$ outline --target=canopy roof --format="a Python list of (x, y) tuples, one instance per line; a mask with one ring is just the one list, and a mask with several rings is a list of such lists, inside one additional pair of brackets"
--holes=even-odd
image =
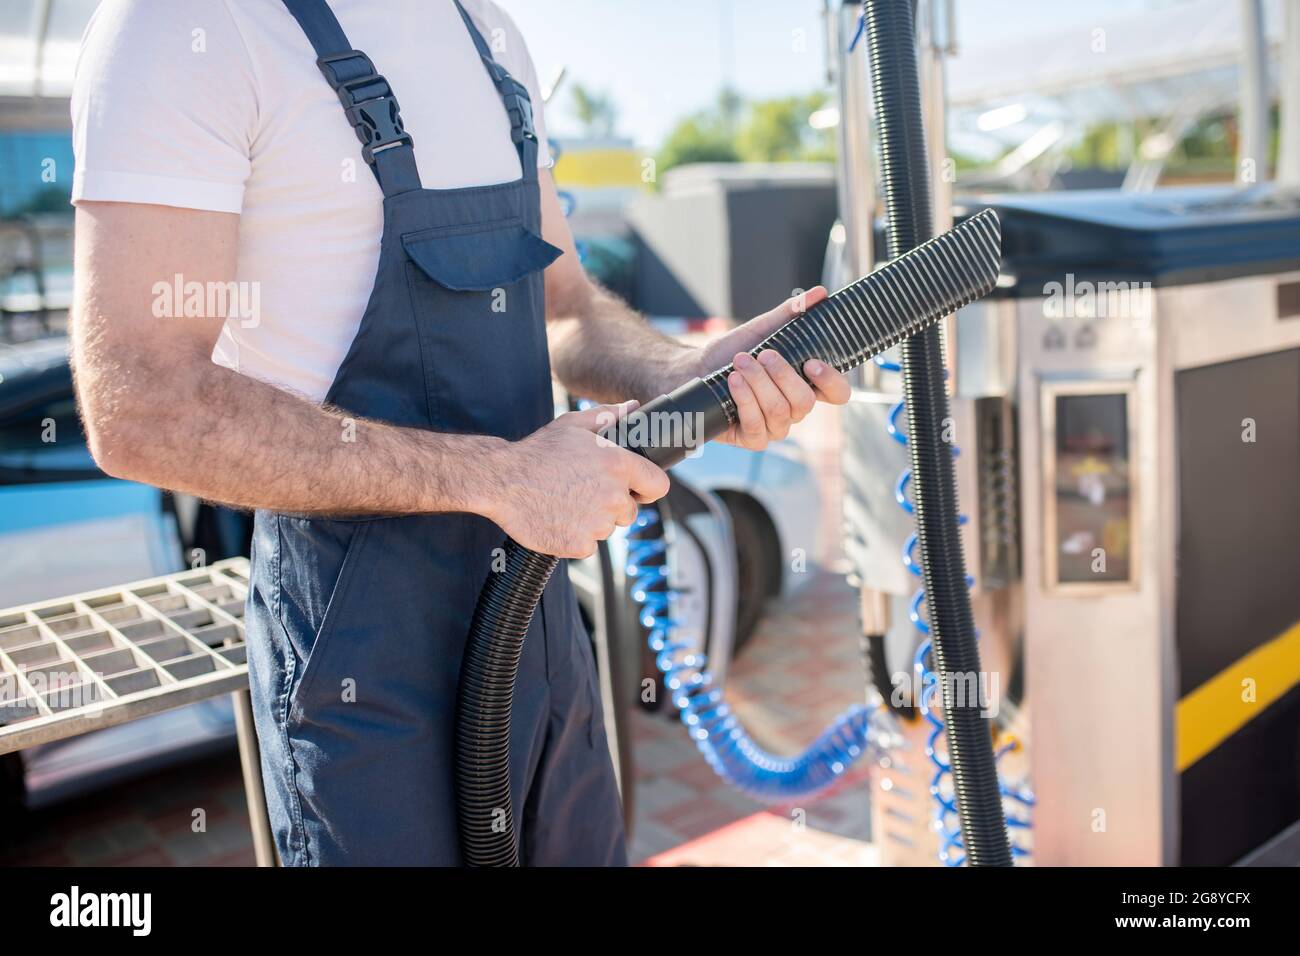
[(33, 128), (67, 127), (68, 117), (66, 100), (70, 93), (80, 39), (99, 0), (5, 0), (5, 14), (0, 23), (0, 124)]
[(6, 11), (0, 26), (0, 96), (46, 96), (66, 98), (70, 93), (79, 43), (89, 19), (99, 0), (6, 0)]
[[(1202, 111), (1236, 104), (1243, 47), (1241, 4), (1230, 0), (1190, 0), (1107, 22), (1079, 25), (997, 46), (970, 47), (959, 45), (958, 54), (948, 61), (948, 100), (952, 115), (959, 125), (974, 130), (976, 117), (1003, 106), (1021, 106), (1030, 121), (1060, 119), (1077, 128), (1100, 123), (1169, 116), (1195, 99)], [(1270, 82), (1277, 88), (1276, 62), (1282, 30), (1283, 0), (1264, 0), (1264, 28), (1270, 60)], [(1023, 127), (1009, 135), (1012, 140), (1023, 137)]]

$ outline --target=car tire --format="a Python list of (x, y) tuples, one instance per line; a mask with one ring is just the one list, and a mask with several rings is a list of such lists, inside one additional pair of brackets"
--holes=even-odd
[(765, 612), (767, 601), (779, 592), (781, 581), (781, 558), (779, 541), (774, 525), (761, 505), (746, 495), (724, 492), (719, 495), (727, 506), (731, 516), (736, 550), (737, 584), (737, 605), (733, 657), (739, 655), (754, 633)]

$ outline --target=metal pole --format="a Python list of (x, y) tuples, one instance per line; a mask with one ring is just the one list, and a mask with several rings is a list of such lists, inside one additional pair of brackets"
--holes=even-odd
[(943, 33), (949, 26), (944, 0), (931, 0), (918, 6), (918, 45), (921, 76), (923, 117), (927, 142), (930, 148), (931, 178), (934, 207), (934, 222), (936, 234), (952, 227), (952, 200), (955, 175), (947, 152), (945, 55), (950, 38)]
[(1284, 4), (1280, 66), (1280, 98), (1279, 115), (1280, 141), (1277, 179), (1280, 184), (1294, 188), (1300, 188), (1300, 4), (1292, 2)]
[(853, 53), (847, 49), (857, 29), (861, 11), (855, 1), (838, 2), (832, 1), (832, 8), (828, 12), (832, 62), (837, 82), (839, 117), (839, 216), (845, 228), (848, 272), (853, 279), (869, 273), (874, 265), (873, 235), (874, 211), (876, 207), (874, 169), (871, 155), (869, 89), (866, 71), (865, 44), (860, 44)]
[(47, 41), (52, 10), (52, 0), (40, 0), (34, 16), (35, 29), (33, 34), (35, 45), (33, 60), (33, 68), (32, 95), (33, 101), (39, 100), (43, 93), (43, 78), (45, 45)]
[(256, 862), (259, 867), (274, 867), (279, 865), (271, 829), (260, 765), (260, 754), (254, 726), (250, 693), (245, 689), (231, 695), (236, 724), (237, 737)]
[(1238, 184), (1251, 185), (1267, 177), (1269, 120), (1267, 76), (1267, 59), (1264, 32), (1262, 0), (1241, 0), (1242, 30), (1242, 57), (1240, 69), (1239, 133), (1236, 178)]

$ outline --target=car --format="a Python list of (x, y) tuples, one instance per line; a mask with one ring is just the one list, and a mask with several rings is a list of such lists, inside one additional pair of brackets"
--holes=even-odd
[(760, 453), (729, 445), (712, 444), (674, 468), (674, 475), (699, 490), (714, 493), (726, 508), (731, 521), (736, 567), (736, 613), (734, 653), (739, 654), (753, 634), (762, 617), (766, 602), (775, 596), (789, 596), (810, 580), (810, 575), (796, 572), (817, 555), (820, 502), (819, 487), (801, 446), (789, 439), (773, 443)]

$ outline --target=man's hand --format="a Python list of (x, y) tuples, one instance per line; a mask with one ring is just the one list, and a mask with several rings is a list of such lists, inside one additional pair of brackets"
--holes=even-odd
[(732, 362), (736, 370), (728, 377), (728, 384), (739, 415), (739, 422), (717, 440), (754, 450), (761, 450), (771, 441), (784, 439), (792, 425), (808, 416), (817, 400), (837, 405), (848, 403), (851, 389), (848, 381), (834, 368), (815, 360), (806, 362), (803, 369), (811, 385), (803, 379), (787, 361), (773, 350), (765, 350), (755, 359), (747, 353), (783, 324), (827, 297), (826, 288), (818, 286), (725, 334), (701, 349), (694, 361), (694, 376), (707, 374)]
[(533, 434), (497, 452), (493, 456), (507, 486), (505, 494), (486, 513), (518, 543), (533, 550), (565, 558), (585, 558), (619, 526), (629, 527), (636, 517), (638, 504), (656, 500), (668, 492), (669, 478), (658, 466), (598, 435), (636, 407), (636, 401), (617, 406), (603, 405), (562, 415)]

